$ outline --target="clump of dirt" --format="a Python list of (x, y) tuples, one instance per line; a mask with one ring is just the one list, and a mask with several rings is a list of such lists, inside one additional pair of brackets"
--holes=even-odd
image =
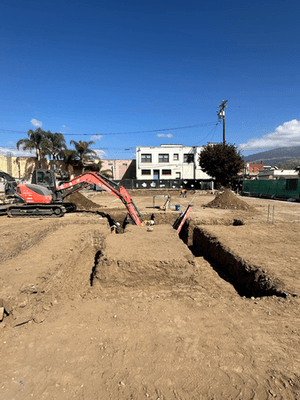
[(248, 210), (250, 211), (255, 209), (252, 206), (248, 204), (244, 201), (240, 199), (234, 194), (232, 192), (230, 189), (226, 189), (224, 192), (217, 194), (214, 200), (205, 205), (205, 207), (214, 208), (229, 209)]
[(103, 206), (99, 205), (88, 199), (82, 194), (78, 192), (75, 192), (67, 197), (65, 200), (67, 202), (71, 202), (76, 204), (78, 210), (87, 210), (98, 209), (99, 207), (103, 208)]

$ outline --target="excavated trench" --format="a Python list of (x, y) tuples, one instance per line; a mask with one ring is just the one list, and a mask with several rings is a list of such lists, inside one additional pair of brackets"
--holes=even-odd
[[(180, 234), (180, 238), (188, 247), (195, 257), (203, 257), (221, 277), (232, 284), (240, 295), (248, 297), (276, 296), (285, 297), (288, 295), (295, 295), (287, 290), (283, 290), (284, 284), (279, 280), (267, 275), (260, 266), (254, 265), (238, 256), (209, 233), (204, 226), (220, 224), (225, 225), (230, 225), (230, 221), (202, 221), (205, 225), (201, 225), (201, 221), (197, 221), (197, 225), (193, 220), (187, 220)], [(118, 233), (123, 233), (126, 228), (128, 221), (126, 217), (126, 212), (110, 212), (110, 214), (102, 213), (97, 212), (107, 219), (113, 232)], [(173, 225), (178, 215), (177, 213), (151, 213), (142, 215), (145, 220), (154, 219), (156, 225)], [(95, 266), (91, 275), (91, 284), (92, 286), (97, 264), (101, 261), (101, 253), (98, 252), (95, 256)], [(233, 229), (237, 226), (243, 224), (242, 221), (233, 220), (231, 223)], [(230, 192), (224, 192), (223, 197), (229, 201), (232, 196)], [(82, 197), (78, 199), (84, 202), (85, 209), (87, 205), (95, 205), (93, 204), (85, 204), (88, 200)], [(231, 200), (236, 203), (236, 198)], [(221, 197), (214, 200), (220, 200)]]
[[(204, 226), (194, 224), (190, 221), (185, 223), (180, 235), (181, 238), (191, 250), (195, 257), (203, 257), (219, 275), (223, 279), (232, 284), (240, 296), (249, 297), (260, 297), (271, 296), (286, 297), (289, 295), (296, 296), (292, 293), (287, 290), (283, 289), (284, 284), (279, 280), (267, 275), (258, 265), (252, 265), (248, 262), (232, 252), (206, 230)], [(233, 220), (232, 229), (235, 229), (235, 225), (240, 225)]]
[[(285, 297), (289, 295), (295, 295), (287, 290), (283, 289), (283, 283), (277, 279), (267, 275), (259, 266), (253, 265), (232, 252), (206, 230), (205, 227), (188, 220), (184, 225), (180, 234), (180, 238), (187, 246), (195, 257), (203, 257), (219, 275), (223, 279), (232, 284), (240, 296), (244, 296), (249, 298), (254, 297), (274, 296)], [(151, 220), (154, 216), (155, 225), (173, 225), (178, 215), (178, 214), (155, 213), (143, 216), (145, 220)], [(108, 219), (111, 227), (117, 219), (122, 222), (115, 233), (123, 233), (127, 226), (126, 215), (123, 221), (123, 218), (124, 214), (115, 215), (112, 212), (109, 216), (105, 215)], [(91, 284), (92, 286), (96, 268), (96, 266), (101, 258), (101, 254), (98, 252), (95, 257), (95, 266), (91, 275)], [(229, 223), (225, 221), (221, 222), (222, 225), (231, 225), (233, 230), (237, 226), (244, 223), (234, 220)], [(220, 221), (212, 221), (211, 225), (220, 224)]]

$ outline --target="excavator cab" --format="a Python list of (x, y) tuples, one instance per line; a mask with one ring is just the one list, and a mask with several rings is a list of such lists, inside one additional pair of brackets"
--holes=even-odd
[(56, 189), (56, 185), (55, 172), (52, 170), (35, 169), (33, 172), (32, 176), (31, 183), (34, 184), (45, 187), (50, 190), (53, 194), (54, 193)]

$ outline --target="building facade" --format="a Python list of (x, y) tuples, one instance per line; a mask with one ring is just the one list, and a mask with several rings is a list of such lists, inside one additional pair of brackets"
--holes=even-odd
[(129, 159), (102, 159), (101, 162), (102, 166), (102, 170), (110, 170), (111, 172), (112, 179), (119, 180), (126, 178), (129, 179), (135, 179), (135, 160)]
[(290, 179), (294, 178), (297, 179), (299, 178), (298, 172), (294, 170), (290, 170), (286, 169), (287, 170), (281, 169), (279, 169), (276, 167), (269, 168), (271, 169), (266, 168), (257, 175), (257, 179), (261, 180)]
[(256, 163), (246, 162), (244, 166), (244, 174), (247, 175), (253, 176), (258, 174), (259, 172), (263, 171), (264, 167), (263, 162), (259, 163)]
[(200, 169), (199, 161), (200, 155), (203, 148), (196, 146), (185, 146), (178, 144), (173, 144), (171, 145), (161, 145), (158, 147), (143, 147), (141, 146), (136, 148), (136, 178), (140, 180), (173, 180), (177, 179), (196, 180), (210, 181), (213, 179)]
[[(38, 162), (36, 157), (17, 157), (10, 155), (0, 155), (0, 170), (5, 172), (18, 179), (29, 179), (34, 169), (38, 167)], [(50, 162), (45, 159), (41, 159), (42, 169), (48, 169), (51, 162)], [(58, 165), (57, 168), (62, 168), (63, 162), (57, 162)]]
[[(18, 179), (24, 178), (25, 179), (29, 179), (34, 169), (39, 167), (36, 157), (19, 157), (4, 155), (0, 155), (0, 170), (9, 174)], [(113, 179), (120, 180), (125, 178), (130, 179), (135, 179), (135, 160), (129, 159), (101, 159), (102, 166), (102, 170), (110, 170)], [(54, 162), (46, 159), (42, 157), (41, 164), (41, 169), (61, 169), (64, 173), (67, 169), (67, 167), (63, 161), (56, 161), (54, 166)], [(75, 171), (73, 167), (69, 166), (68, 170), (71, 177), (75, 177), (75, 172), (81, 173), (81, 170)]]

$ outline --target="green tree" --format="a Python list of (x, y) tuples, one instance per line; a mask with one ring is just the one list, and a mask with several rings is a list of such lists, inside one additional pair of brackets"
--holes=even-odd
[(215, 178), (218, 183), (225, 187), (230, 186), (233, 177), (243, 170), (244, 164), (244, 160), (240, 153), (237, 149), (235, 145), (229, 144), (218, 143), (216, 144), (209, 144), (203, 147), (203, 149), (200, 155), (199, 164), (203, 171), (212, 177)]
[(37, 159), (39, 164), (39, 168), (41, 168), (41, 157), (42, 157), (46, 154), (45, 145), (45, 138), (46, 132), (41, 129), (42, 128), (38, 128), (34, 131), (30, 129), (27, 134), (28, 135), (28, 139), (20, 139), (16, 144), (18, 151), (22, 146), (23, 150), (27, 150), (31, 151), (35, 150)]
[(90, 146), (96, 143), (93, 141), (83, 141), (79, 140), (79, 142), (77, 142), (73, 140), (72, 139), (69, 143), (74, 145), (76, 153), (76, 158), (78, 162), (82, 169), (83, 171), (86, 162), (89, 162), (94, 160), (98, 158), (97, 155), (96, 151), (92, 150)]
[(64, 135), (61, 133), (52, 133), (49, 131), (45, 133), (45, 139), (43, 140), (43, 144), (44, 150), (48, 156), (49, 155), (54, 161), (58, 160), (58, 158), (63, 150), (66, 149), (66, 145)]

